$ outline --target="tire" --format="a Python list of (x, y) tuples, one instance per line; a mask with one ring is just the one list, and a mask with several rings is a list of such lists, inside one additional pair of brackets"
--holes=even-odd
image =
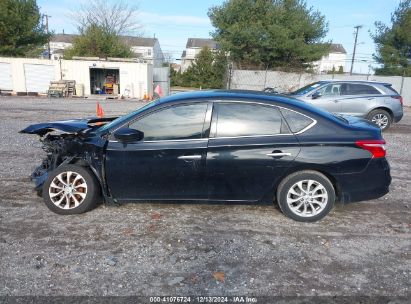
[(392, 118), (390, 114), (386, 111), (381, 109), (377, 109), (372, 111), (367, 115), (367, 119), (376, 124), (380, 127), (382, 131), (386, 130), (391, 126), (392, 122)]
[[(328, 178), (324, 175), (316, 171), (306, 170), (294, 173), (286, 177), (279, 185), (277, 189), (277, 202), (282, 212), (291, 219), (301, 222), (315, 222), (325, 217), (330, 212), (334, 205), (336, 197), (334, 187)], [(307, 194), (306, 193), (300, 190), (307, 190)], [(308, 186), (311, 191), (308, 191)]]
[(94, 208), (100, 199), (101, 188), (96, 178), (92, 172), (86, 167), (75, 165), (64, 165), (50, 172), (46, 181), (43, 187), (43, 199), (47, 207), (52, 211), (58, 214), (64, 215), (79, 214), (84, 213)]
[(35, 191), (37, 196), (42, 198), (43, 197), (43, 193), (42, 189), (37, 190)]

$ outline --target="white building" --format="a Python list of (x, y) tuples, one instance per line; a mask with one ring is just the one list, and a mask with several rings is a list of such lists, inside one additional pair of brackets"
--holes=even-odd
[(186, 46), (186, 50), (183, 51), (181, 58), (181, 72), (185, 72), (191, 65), (194, 62), (195, 58), (200, 52), (204, 47), (208, 47), (211, 50), (217, 50), (219, 47), (217, 43), (213, 40), (212, 39), (196, 38), (189, 38), (187, 41)]
[[(134, 58), (138, 59), (139, 62), (153, 64), (154, 67), (161, 67), (164, 61), (164, 56), (157, 38), (144, 38), (129, 36), (121, 36), (122, 41), (128, 45), (129, 45), (131, 49), (134, 54)], [(56, 34), (51, 38), (50, 45), (51, 60), (58, 60), (63, 57), (64, 50), (72, 46), (74, 39), (79, 35), (69, 34)]]
[(125, 60), (120, 61), (115, 59), (102, 60), (89, 58), (88, 60), (60, 60), (62, 61), (43, 59), (19, 58), (14, 58), (0, 57), (0, 90), (15, 93), (34, 93), (45, 94), (49, 88), (50, 81), (65, 80), (75, 80), (77, 85), (81, 85), (85, 95), (90, 95), (95, 93), (95, 87), (103, 87), (106, 75), (113, 75), (116, 79), (119, 89), (118, 93), (126, 97), (142, 99), (146, 95), (152, 96), (153, 92), (153, 65), (146, 63), (128, 62)]
[(347, 56), (347, 52), (341, 44), (330, 44), (330, 51), (328, 55), (322, 57), (322, 59), (313, 63), (316, 71), (320, 74), (325, 74), (333, 70), (334, 67), (336, 73), (342, 69), (344, 73), (346, 70)]
[(128, 36), (121, 36), (122, 40), (128, 45), (130, 45), (135, 57), (143, 60), (143, 62), (150, 63), (155, 67), (161, 67), (164, 62), (164, 55), (160, 46), (160, 44), (157, 38), (144, 38)]
[(64, 50), (68, 48), (72, 47), (74, 38), (78, 36), (77, 35), (67, 34), (55, 34), (51, 39), (49, 45), (50, 43), (50, 47), (51, 59), (54, 60), (58, 60), (63, 57)]

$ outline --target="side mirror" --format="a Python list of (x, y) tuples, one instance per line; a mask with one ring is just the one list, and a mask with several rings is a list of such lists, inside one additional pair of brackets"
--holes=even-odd
[(317, 99), (321, 97), (322, 97), (322, 93), (318, 91), (314, 93), (313, 93), (311, 97), (313, 98), (311, 99)]
[(144, 137), (144, 133), (138, 130), (133, 129), (129, 128), (121, 128), (114, 133), (114, 137), (119, 141), (124, 142), (133, 142), (142, 140)]

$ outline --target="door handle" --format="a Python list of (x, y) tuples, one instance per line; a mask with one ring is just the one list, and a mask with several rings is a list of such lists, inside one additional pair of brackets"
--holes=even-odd
[(201, 159), (202, 156), (200, 155), (182, 155), (184, 156), (179, 156), (178, 159), (185, 160), (194, 160)]
[(273, 152), (275, 153), (270, 153), (266, 154), (267, 156), (276, 157), (291, 156), (291, 153), (277, 152)]

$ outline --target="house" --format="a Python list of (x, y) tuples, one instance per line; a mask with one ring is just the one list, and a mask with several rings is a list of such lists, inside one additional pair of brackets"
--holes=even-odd
[[(121, 40), (125, 43), (130, 46), (135, 58), (140, 62), (153, 64), (154, 67), (161, 67), (164, 61), (164, 56), (157, 38), (147, 38), (128, 36), (120, 36)], [(70, 34), (66, 34), (57, 34), (52, 37), (50, 41), (50, 51), (52, 60), (60, 60), (63, 56), (64, 50), (72, 46), (74, 39), (79, 35)]]
[(191, 65), (195, 59), (195, 58), (204, 47), (207, 47), (212, 50), (216, 50), (220, 48), (219, 47), (218, 45), (215, 41), (211, 39), (197, 38), (188, 38), (186, 45), (186, 49), (183, 52), (181, 58), (181, 72), (185, 72)]
[(155, 67), (161, 67), (165, 60), (164, 55), (160, 46), (159, 42), (157, 38), (148, 38), (128, 36), (121, 36), (121, 39), (128, 45), (130, 45), (131, 49), (134, 54), (134, 58), (139, 58), (143, 60), (143, 62), (150, 63)]
[(345, 67), (347, 60), (347, 52), (341, 44), (330, 44), (330, 51), (328, 55), (323, 56), (320, 60), (313, 63), (316, 71), (320, 74), (325, 74), (333, 70), (337, 72), (343, 70), (341, 71), (345, 71)]
[(50, 47), (51, 59), (54, 60), (58, 60), (62, 58), (63, 56), (64, 50), (72, 46), (74, 38), (78, 36), (76, 35), (70, 34), (66, 34), (62, 33), (64, 34), (57, 34), (53, 35), (50, 41)]

